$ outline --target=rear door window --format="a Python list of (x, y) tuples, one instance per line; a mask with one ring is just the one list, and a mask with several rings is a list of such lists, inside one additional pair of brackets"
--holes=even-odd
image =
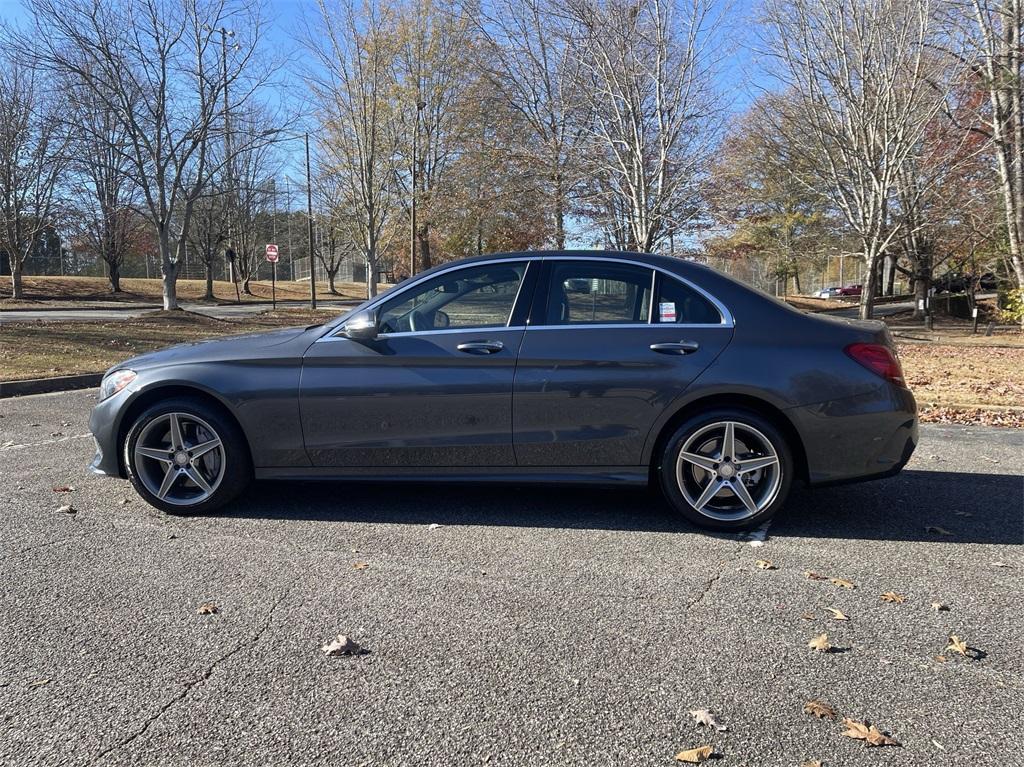
[(546, 325), (625, 324), (647, 324), (650, 318), (653, 273), (651, 269), (634, 265), (595, 261), (553, 261), (550, 268), (544, 321)]

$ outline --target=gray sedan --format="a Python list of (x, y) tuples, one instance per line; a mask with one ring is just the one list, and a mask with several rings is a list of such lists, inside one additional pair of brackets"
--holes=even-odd
[(904, 466), (918, 442), (916, 408), (884, 325), (801, 313), (711, 269), (673, 258), (633, 253), (560, 251), (504, 254), (449, 263), (424, 272), (327, 324), (181, 345), (135, 358), (107, 372), (90, 424), (98, 448), (91, 470), (128, 479), (150, 504), (172, 514), (211, 512), (236, 498), (252, 479), (658, 484), (669, 502), (693, 523), (712, 529), (737, 530), (762, 524), (781, 508), (793, 480), (816, 485), (891, 476)]

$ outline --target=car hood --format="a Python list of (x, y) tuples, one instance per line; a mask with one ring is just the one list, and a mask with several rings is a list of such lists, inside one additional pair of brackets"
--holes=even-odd
[(226, 336), (179, 344), (135, 357), (115, 366), (110, 370), (128, 368), (138, 371), (162, 366), (211, 361), (225, 361), (268, 358), (266, 357), (300, 357), (322, 328), (317, 326), (312, 328), (292, 327), (264, 332)]

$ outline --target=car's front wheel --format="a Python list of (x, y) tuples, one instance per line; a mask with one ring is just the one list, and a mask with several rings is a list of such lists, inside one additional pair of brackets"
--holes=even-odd
[(700, 413), (681, 424), (665, 445), (658, 468), (663, 491), (673, 506), (691, 521), (704, 528), (724, 531), (749, 529), (767, 521), (781, 508), (788, 493), (793, 474), (792, 453), (784, 437), (771, 422), (754, 412), (729, 408)]
[(129, 478), (138, 493), (151, 505), (168, 513), (186, 515), (207, 513), (223, 506), (242, 492), (251, 480), (252, 469), (245, 438), (236, 424), (219, 409), (200, 400), (186, 397), (169, 399), (155, 404), (140, 413), (129, 428), (124, 445), (124, 459)]

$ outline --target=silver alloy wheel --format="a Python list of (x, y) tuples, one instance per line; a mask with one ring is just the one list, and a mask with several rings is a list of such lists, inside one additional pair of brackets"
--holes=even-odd
[(686, 440), (679, 452), (676, 464), (676, 478), (679, 488), (687, 502), (702, 515), (721, 521), (736, 521), (751, 517), (768, 507), (776, 498), (782, 479), (782, 469), (778, 454), (769, 439), (758, 430), (746, 424), (733, 421), (723, 421), (711, 424), (698, 430)]
[(158, 416), (146, 425), (136, 441), (134, 451), (134, 466), (137, 475), (147, 490), (165, 503), (181, 506), (195, 505), (208, 499), (218, 488), (224, 476), (226, 465), (223, 441), (208, 422), (190, 413), (173, 412)]

